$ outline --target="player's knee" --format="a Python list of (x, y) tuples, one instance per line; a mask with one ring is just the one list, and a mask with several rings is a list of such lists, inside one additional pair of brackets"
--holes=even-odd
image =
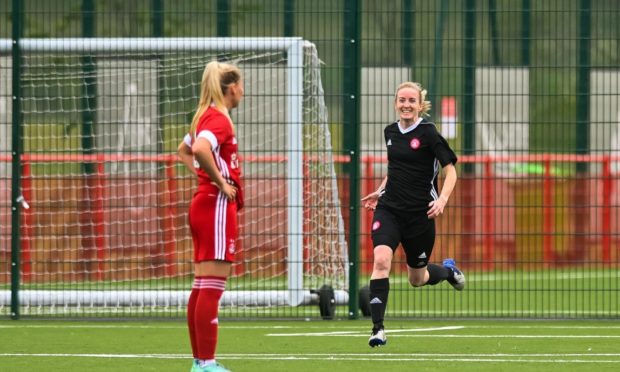
[(391, 263), (389, 257), (375, 257), (374, 261), (373, 270), (376, 272), (389, 272)]
[(424, 278), (412, 277), (409, 278), (409, 283), (414, 287), (421, 287), (425, 285), (426, 283), (426, 281), (424, 281)]

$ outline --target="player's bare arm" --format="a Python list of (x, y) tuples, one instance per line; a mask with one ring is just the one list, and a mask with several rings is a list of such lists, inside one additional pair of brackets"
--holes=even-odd
[(195, 176), (196, 170), (193, 164), (193, 155), (192, 148), (183, 141), (182, 140), (178, 147), (177, 151), (179, 159)]
[(192, 147), (192, 152), (201, 169), (205, 171), (213, 182), (226, 196), (230, 200), (235, 200), (237, 188), (227, 183), (219, 171), (212, 156), (212, 148), (211, 144), (208, 140), (198, 137)]
[(443, 169), (445, 173), (445, 178), (441, 192), (441, 193), (438, 199), (429, 203), (429, 209), (427, 214), (430, 219), (433, 219), (443, 214), (444, 209), (456, 184), (457, 179), (457, 175), (456, 170), (453, 164), (447, 164)]
[(387, 175), (383, 180), (378, 188), (378, 189), (371, 193), (361, 199), (362, 202), (366, 202), (364, 203), (364, 207), (368, 210), (375, 210), (378, 202), (378, 199), (382, 193), (384, 189), (387, 182)]

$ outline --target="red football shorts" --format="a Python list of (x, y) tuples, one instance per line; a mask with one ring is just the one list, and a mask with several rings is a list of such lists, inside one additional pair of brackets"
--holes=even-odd
[(233, 201), (228, 200), (216, 187), (212, 190), (199, 190), (195, 193), (190, 206), (189, 213), (189, 221), (194, 247), (194, 261), (198, 262), (214, 260), (233, 262), (236, 251), (237, 229), (237, 204)]

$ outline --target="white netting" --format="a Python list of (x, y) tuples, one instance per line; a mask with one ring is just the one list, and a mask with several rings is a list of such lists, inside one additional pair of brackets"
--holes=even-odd
[[(288, 260), (288, 223), (287, 164), (290, 144), (287, 133), (287, 83), (290, 71), (286, 52), (193, 52), (185, 50), (131, 53), (106, 52), (86, 55), (64, 52), (24, 53), (22, 71), (24, 140), (27, 166), (24, 176), (24, 193), (32, 208), (25, 213), (22, 233), (25, 244), (24, 283), (28, 289), (106, 290), (187, 290), (192, 270), (192, 244), (187, 222), (187, 210), (196, 182), (176, 160), (176, 147), (186, 132), (198, 98), (200, 78), (206, 62), (217, 59), (238, 64), (244, 75), (246, 97), (238, 109), (233, 112), (243, 163), (246, 205), (240, 217), (240, 252), (228, 290), (261, 291), (286, 290), (290, 266)], [(325, 283), (342, 290), (347, 286), (347, 249), (317, 52), (313, 45), (306, 43), (304, 50), (303, 113), (303, 240), (303, 287), (292, 290), (316, 289)], [(89, 119), (93, 122), (91, 135), (87, 132)], [(229, 303), (244, 303), (236, 298)]]

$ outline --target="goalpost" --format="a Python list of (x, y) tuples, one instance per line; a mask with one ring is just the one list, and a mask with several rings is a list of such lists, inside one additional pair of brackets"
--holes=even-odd
[[(323, 284), (335, 289), (335, 303), (347, 303), (348, 261), (335, 164), (320, 73), (320, 62), (315, 45), (300, 38), (118, 38), (20, 39), (22, 54), (22, 103), (26, 143), (24, 193), (31, 207), (22, 238), (29, 257), (29, 272), (21, 272), (25, 290), (20, 291), (21, 306), (32, 309), (48, 306), (73, 308), (131, 306), (183, 306), (187, 299), (192, 268), (192, 246), (186, 218), (187, 210), (196, 181), (176, 161), (174, 151), (188, 128), (197, 103), (201, 76), (207, 62), (216, 59), (239, 65), (244, 76), (246, 98), (232, 114), (238, 137), (247, 204), (240, 216), (240, 252), (221, 304), (225, 306), (295, 306), (318, 302), (317, 291)], [(0, 309), (10, 298), (8, 291), (0, 291)]]

